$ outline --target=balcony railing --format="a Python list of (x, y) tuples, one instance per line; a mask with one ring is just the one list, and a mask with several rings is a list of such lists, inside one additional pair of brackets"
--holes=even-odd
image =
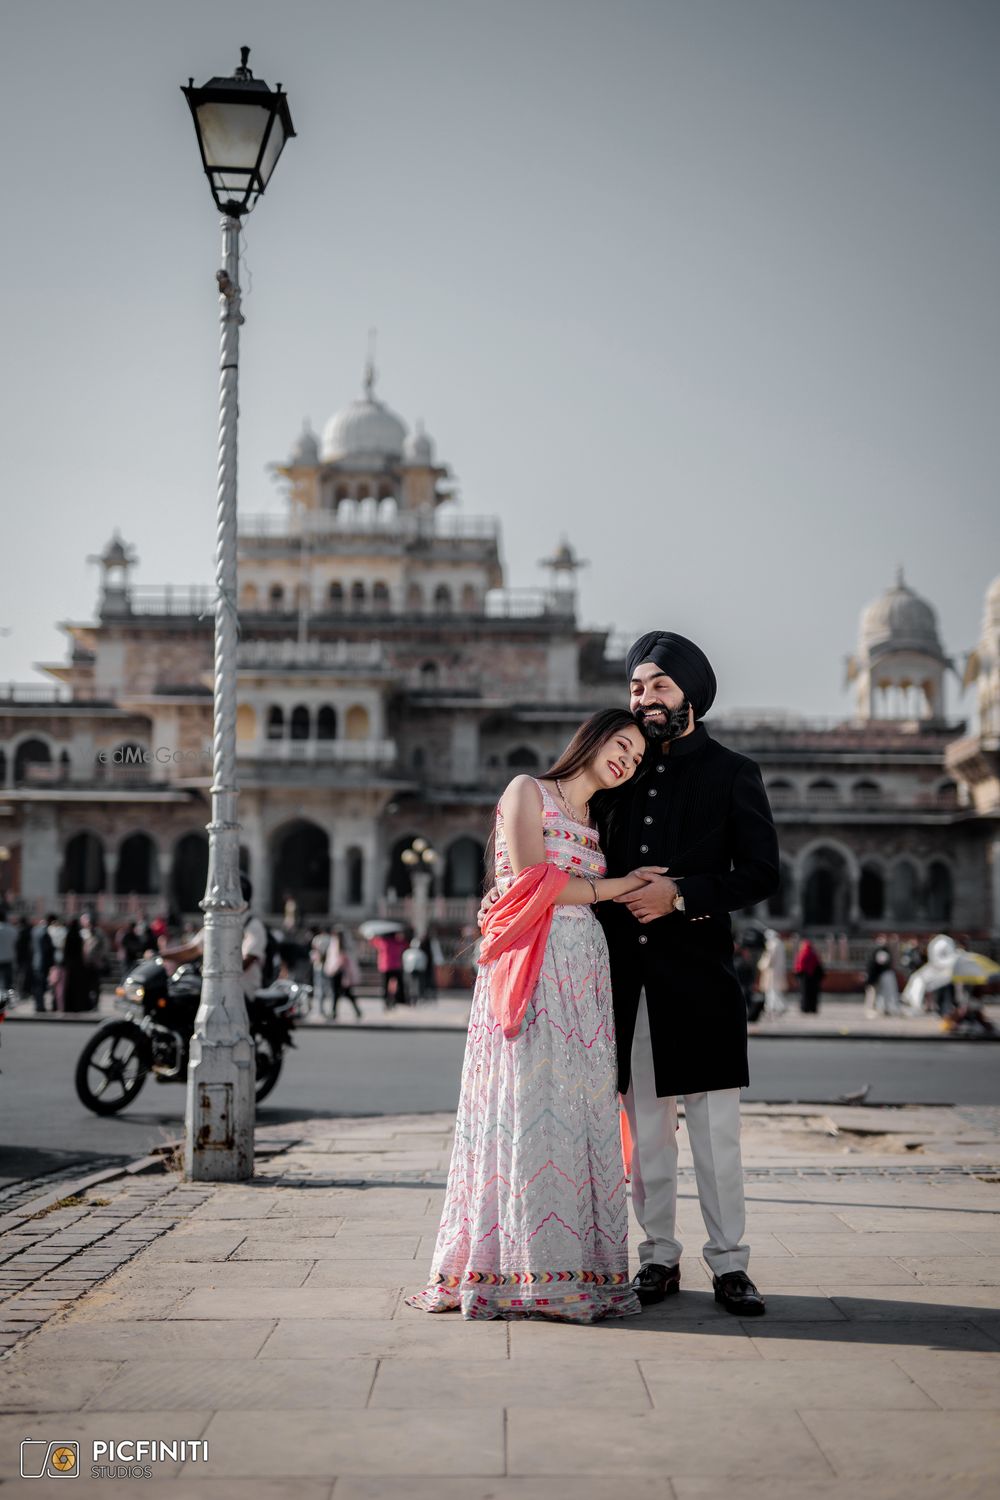
[(575, 612), (572, 596), (546, 590), (523, 588), (490, 590), (486, 595), (485, 610), (487, 617), (506, 619), (552, 617), (573, 620)]
[(500, 524), (494, 517), (467, 516), (461, 514), (425, 515), (408, 512), (387, 514), (343, 513), (331, 510), (310, 510), (292, 514), (254, 513), (239, 517), (239, 534), (248, 538), (272, 538), (293, 541), (325, 535), (341, 537), (383, 535), (407, 540), (419, 536), (452, 540), (499, 540)]
[(27, 683), (12, 683), (0, 684), (0, 701), (9, 703), (42, 704), (69, 702), (69, 694), (66, 688), (54, 685)]
[(397, 759), (397, 745), (393, 740), (263, 740), (237, 745), (238, 759), (282, 764), (345, 765), (375, 767), (391, 767)]
[(378, 671), (384, 667), (385, 653), (381, 642), (355, 643), (342, 640), (330, 642), (286, 639), (277, 641), (257, 640), (242, 642), (238, 648), (238, 667), (243, 668), (283, 666), (322, 667)]

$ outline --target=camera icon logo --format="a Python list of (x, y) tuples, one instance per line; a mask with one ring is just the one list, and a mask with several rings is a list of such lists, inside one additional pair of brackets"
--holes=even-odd
[(62, 1442), (48, 1442), (28, 1439), (20, 1443), (20, 1473), (22, 1478), (65, 1477), (80, 1477), (80, 1446), (78, 1441)]

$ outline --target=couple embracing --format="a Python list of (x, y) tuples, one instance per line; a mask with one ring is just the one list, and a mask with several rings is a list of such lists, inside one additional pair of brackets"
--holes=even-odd
[[(753, 762), (713, 741), (701, 721), (715, 699), (716, 679), (706, 655), (684, 636), (655, 631), (638, 639), (627, 656), (630, 709), (598, 712), (583, 724), (552, 768), (542, 778), (515, 777), (500, 800), (494, 829), (494, 881), (480, 914), (484, 938), (471, 1013), (451, 1167), (429, 1285), (406, 1301), (430, 1313), (460, 1309), (466, 1319), (543, 1317), (585, 1323), (633, 1314), (679, 1290), (681, 1246), (676, 1234), (678, 1096), (682, 1095), (717, 1302), (739, 1317), (764, 1313), (765, 1303), (748, 1275), (739, 1110), (740, 1088), (748, 1083), (745, 1000), (734, 971), (730, 913), (758, 903), (778, 886), (777, 837), (759, 771)], [(632, 1203), (643, 1233), (634, 1280), (629, 1277), (626, 1186), (619, 1125), (619, 1095), (632, 1134)]]

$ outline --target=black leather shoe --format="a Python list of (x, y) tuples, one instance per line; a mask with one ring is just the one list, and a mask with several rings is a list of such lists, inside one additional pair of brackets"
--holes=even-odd
[(730, 1313), (742, 1317), (763, 1315), (766, 1311), (765, 1301), (752, 1281), (744, 1271), (736, 1271), (713, 1277), (715, 1300)]
[(638, 1296), (640, 1303), (645, 1306), (660, 1302), (670, 1295), (678, 1293), (680, 1288), (680, 1268), (679, 1263), (669, 1267), (657, 1264), (647, 1264), (641, 1268), (632, 1281), (632, 1286)]

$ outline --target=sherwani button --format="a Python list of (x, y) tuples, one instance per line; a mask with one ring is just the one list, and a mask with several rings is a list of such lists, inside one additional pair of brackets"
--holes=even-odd
[(644, 844), (640, 846), (640, 853), (644, 854), (648, 852), (648, 846)]
[(640, 935), (639, 940), (639, 944), (646, 944), (648, 940), (646, 935)]
[(644, 821), (647, 825), (652, 824), (653, 820), (652, 816), (647, 815), (644, 817)]

